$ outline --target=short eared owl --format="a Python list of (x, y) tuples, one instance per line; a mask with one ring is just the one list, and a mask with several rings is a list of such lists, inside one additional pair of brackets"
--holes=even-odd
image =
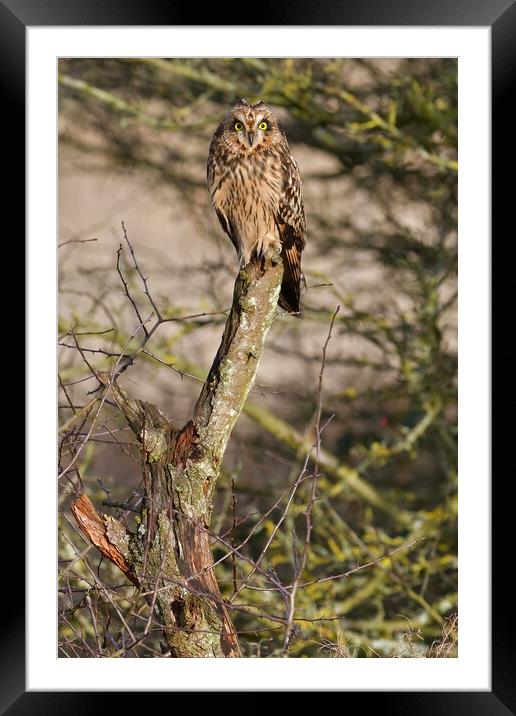
[(278, 305), (290, 313), (300, 313), (301, 253), (305, 245), (306, 226), (299, 168), (291, 154), (286, 137), (273, 113), (263, 102), (251, 105), (243, 99), (231, 109), (215, 132), (210, 147), (208, 162), (208, 184), (213, 204), (222, 227), (236, 248), (242, 265), (247, 264), (253, 255), (283, 259), (284, 273)]

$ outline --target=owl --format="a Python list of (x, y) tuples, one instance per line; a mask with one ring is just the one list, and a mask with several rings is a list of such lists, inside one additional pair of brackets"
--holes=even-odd
[(221, 225), (234, 245), (243, 267), (255, 256), (283, 262), (284, 271), (278, 304), (289, 313), (300, 315), (301, 254), (305, 246), (306, 224), (299, 168), (290, 151), (286, 136), (273, 112), (262, 102), (250, 104), (243, 98), (228, 113), (213, 135), (210, 147), (207, 171), (208, 185), (212, 202)]

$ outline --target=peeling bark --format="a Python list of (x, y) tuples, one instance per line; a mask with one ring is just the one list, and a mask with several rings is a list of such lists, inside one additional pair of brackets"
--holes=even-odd
[(216, 485), (225, 451), (232, 431), (253, 385), (267, 334), (275, 315), (284, 267), (256, 260), (241, 269), (235, 283), (232, 306), (217, 354), (194, 409), (193, 418), (178, 432), (158, 406), (139, 400), (131, 400), (123, 389), (115, 383), (110, 387), (114, 399), (138, 439), (144, 459), (144, 493), (138, 531), (133, 535), (112, 517), (98, 515), (88, 497), (81, 496), (72, 503), (72, 511), (84, 535), (137, 586), (144, 592), (148, 601), (157, 612), (171, 655), (175, 657), (240, 657), (240, 651), (236, 634), (214, 574), (209, 529)]
[(122, 543), (127, 535), (124, 527), (114, 518), (108, 515), (100, 516), (95, 509), (88, 496), (82, 495), (74, 501), (70, 508), (81, 530), (105, 557), (111, 561), (137, 586), (139, 585), (138, 579), (132, 570), (123, 552), (118, 545)]

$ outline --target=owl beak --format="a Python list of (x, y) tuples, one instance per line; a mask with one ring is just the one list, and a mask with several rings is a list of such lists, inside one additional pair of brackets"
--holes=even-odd
[(253, 146), (254, 136), (254, 132), (248, 132), (247, 135), (249, 146), (251, 147)]

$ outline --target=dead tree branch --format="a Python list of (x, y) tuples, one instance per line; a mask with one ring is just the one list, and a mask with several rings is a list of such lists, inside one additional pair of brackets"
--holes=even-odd
[(176, 657), (239, 657), (240, 653), (237, 637), (214, 574), (209, 531), (215, 489), (225, 451), (232, 431), (254, 382), (267, 333), (275, 315), (284, 267), (256, 260), (241, 270), (236, 280), (232, 306), (215, 360), (195, 406), (192, 419), (180, 430), (175, 429), (159, 407), (140, 400), (132, 400), (111, 376), (97, 374), (121, 411), (138, 440), (143, 457), (145, 498), (142, 503), (137, 534), (130, 533), (113, 518), (98, 515), (90, 501), (82, 495), (73, 502), (72, 511), (84, 535), (136, 585), (144, 592), (151, 607), (158, 615), (170, 653)]

